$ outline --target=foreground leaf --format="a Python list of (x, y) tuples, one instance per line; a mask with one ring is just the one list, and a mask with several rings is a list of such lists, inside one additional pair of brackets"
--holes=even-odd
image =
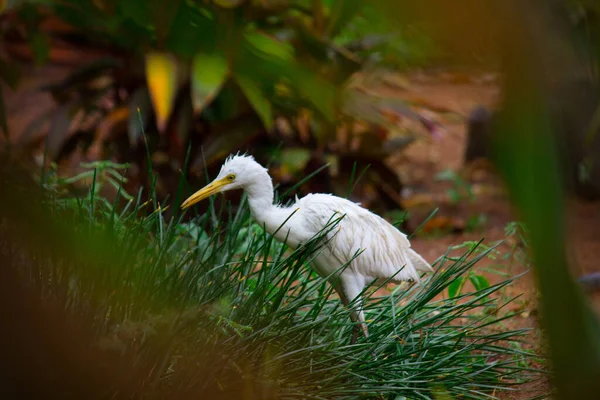
[(562, 57), (560, 65), (549, 62), (555, 55), (555, 44), (558, 39), (568, 44), (569, 33), (561, 31), (562, 25), (551, 23), (552, 11), (548, 2), (513, 2), (506, 2), (506, 21), (519, 21), (499, 31), (505, 63), (503, 106), (492, 126), (492, 140), (495, 165), (505, 180), (516, 209), (527, 229), (540, 297), (539, 303), (540, 315), (553, 365), (557, 399), (579, 399), (596, 398), (600, 390), (600, 323), (573, 277), (566, 235), (569, 231), (565, 216), (566, 200), (564, 193), (561, 154), (559, 147), (563, 137), (572, 133), (563, 125), (556, 123), (552, 116), (547, 88), (558, 81), (567, 82), (570, 77), (570, 70), (563, 69), (563, 65), (576, 65), (575, 57), (569, 52), (556, 53)]

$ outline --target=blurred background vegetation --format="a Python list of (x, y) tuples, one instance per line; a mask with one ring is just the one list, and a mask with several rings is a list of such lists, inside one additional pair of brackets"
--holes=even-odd
[[(132, 185), (148, 184), (145, 139), (154, 168), (161, 173), (156, 187), (160, 197), (176, 191), (177, 178), (184, 167), (186, 174), (204, 179), (205, 167), (212, 173), (227, 154), (249, 148), (263, 162), (273, 161), (279, 182), (285, 186), (328, 162), (336, 163), (340, 178), (322, 180), (319, 190), (341, 193), (356, 161), (360, 170), (371, 164), (369, 175), (384, 209), (401, 206), (397, 195), (402, 186), (394, 173), (380, 160), (413, 141), (415, 132), (404, 132), (395, 122), (398, 118), (411, 117), (422, 123), (426, 131), (435, 131), (435, 125), (400, 100), (369, 92), (369, 87), (379, 78), (383, 68), (416, 65), (425, 60), (426, 36), (411, 26), (397, 30), (373, 5), (363, 6), (361, 2), (261, 1), (177, 1), (173, 3), (128, 1), (23, 2), (7, 16), (4, 34), (7, 54), (19, 58), (24, 56), (40, 64), (52, 59), (56, 45), (63, 49), (75, 46), (95, 55), (89, 63), (74, 59), (76, 66), (66, 77), (45, 86), (57, 105), (33, 117), (21, 132), (15, 132), (19, 150), (38, 152), (47, 149), (47, 160), (76, 167), (81, 159), (88, 161), (108, 159), (132, 164)], [(8, 84), (17, 85), (15, 64), (7, 62)], [(405, 40), (409, 34), (417, 40)]]
[[(1, 188), (3, 277), (3, 317), (10, 328), (3, 345), (12, 350), (2, 371), (16, 398), (25, 393), (39, 397), (50, 387), (68, 397), (182, 397), (204, 393), (215, 398), (532, 398), (555, 390), (556, 399), (594, 398), (600, 391), (600, 329), (575, 276), (578, 272), (568, 253), (567, 199), (599, 200), (600, 194), (599, 2), (592, 0), (423, 0), (419, 2), (332, 0), (30, 0), (0, 0), (0, 69)], [(178, 206), (187, 194), (215, 175), (226, 155), (249, 151), (270, 169), (282, 199), (317, 191), (349, 197), (403, 226), (410, 233), (487, 233), (485, 215), (471, 211), (479, 192), (466, 170), (486, 158), (508, 192), (515, 223), (505, 226), (511, 251), (490, 249), (466, 236), (464, 245), (429, 254), (438, 271), (421, 289), (395, 291), (373, 301), (374, 337), (353, 347), (344, 342), (345, 315), (319, 279), (299, 268), (309, 260), (307, 254), (287, 253), (252, 225), (244, 202), (219, 200), (203, 203), (194, 215), (178, 215)], [(449, 220), (446, 214), (426, 217), (439, 206), (431, 195), (421, 215), (411, 210), (420, 201), (403, 179), (414, 166), (405, 154), (418, 145), (427, 152), (447, 135), (448, 121), (464, 123), (464, 170), (427, 171), (430, 184), (421, 194), (443, 187), (451, 209), (468, 208), (467, 221)], [(501, 313), (514, 299), (502, 291), (513, 284), (512, 277), (495, 280), (472, 268), (487, 257), (514, 260), (519, 248), (536, 275), (527, 288), (539, 302), (537, 347), (523, 351), (520, 327), (501, 325), (524, 311)], [(481, 75), (500, 89), (496, 103), (458, 112), (418, 96), (399, 95), (421, 75), (440, 77), (440, 71), (452, 71), (449, 79), (459, 83)], [(537, 377), (550, 369), (549, 382), (520, 397), (506, 394)], [(40, 92), (52, 101), (38, 101)]]

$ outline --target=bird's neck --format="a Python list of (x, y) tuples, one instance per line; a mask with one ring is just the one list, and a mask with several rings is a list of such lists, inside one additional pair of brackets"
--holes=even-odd
[(244, 188), (247, 194), (249, 206), (253, 217), (259, 225), (266, 228), (267, 232), (272, 233), (280, 227), (289, 216), (287, 209), (274, 204), (274, 192), (272, 180), (266, 171), (264, 175), (259, 179), (248, 185)]

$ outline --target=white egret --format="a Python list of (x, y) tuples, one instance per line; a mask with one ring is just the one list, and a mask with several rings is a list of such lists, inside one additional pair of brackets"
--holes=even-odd
[[(358, 326), (367, 338), (368, 332), (359, 295), (367, 285), (375, 281), (389, 280), (395, 283), (420, 281), (419, 271), (428, 272), (433, 269), (423, 258), (412, 249), (407, 236), (381, 217), (353, 202), (330, 194), (310, 194), (296, 201), (289, 207), (274, 204), (274, 192), (272, 180), (267, 170), (248, 155), (235, 155), (226, 160), (215, 180), (188, 198), (181, 206), (183, 210), (214, 194), (234, 189), (242, 189), (246, 191), (252, 216), (267, 232), (294, 249), (317, 235), (337, 216), (342, 217), (336, 227), (327, 234), (327, 243), (315, 258), (313, 267), (320, 276), (328, 278), (345, 306), (355, 300), (356, 307), (350, 310), (352, 320), (356, 323), (352, 341), (356, 340)], [(350, 261), (342, 271), (338, 270)]]

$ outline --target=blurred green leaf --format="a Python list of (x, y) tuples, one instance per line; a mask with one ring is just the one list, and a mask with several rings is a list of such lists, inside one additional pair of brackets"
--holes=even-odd
[(253, 107), (261, 119), (267, 130), (270, 131), (273, 124), (273, 116), (272, 105), (257, 83), (251, 79), (240, 75), (236, 75), (236, 80), (247, 99)]
[(156, 115), (158, 128), (160, 132), (164, 132), (168, 120), (172, 111), (173, 104), (175, 100), (178, 83), (178, 67), (176, 59), (171, 54), (154, 52), (146, 55), (146, 76), (150, 95)]
[(192, 65), (191, 84), (192, 82), (192, 101), (194, 112), (197, 113), (203, 110), (215, 97), (227, 79), (229, 74), (229, 66), (226, 58), (220, 54), (215, 53), (213, 54), (199, 54), (194, 57)]
[[(578, 285), (574, 281), (568, 264), (565, 212), (564, 180), (557, 138), (565, 134), (564, 127), (551, 117), (547, 87), (557, 82), (572, 78), (571, 71), (563, 68), (569, 64), (570, 52), (557, 53), (554, 41), (566, 39), (565, 32), (561, 32), (562, 24), (550, 24), (552, 13), (549, 2), (513, 2), (505, 8), (507, 21), (514, 22), (505, 26), (501, 36), (506, 75), (502, 109), (493, 124), (494, 161), (505, 179), (515, 205), (527, 229), (540, 296), (541, 321), (544, 326), (552, 359), (553, 379), (557, 389), (557, 398), (565, 399), (595, 398), (600, 391), (600, 325)], [(558, 53), (565, 58), (559, 65), (550, 62)]]

